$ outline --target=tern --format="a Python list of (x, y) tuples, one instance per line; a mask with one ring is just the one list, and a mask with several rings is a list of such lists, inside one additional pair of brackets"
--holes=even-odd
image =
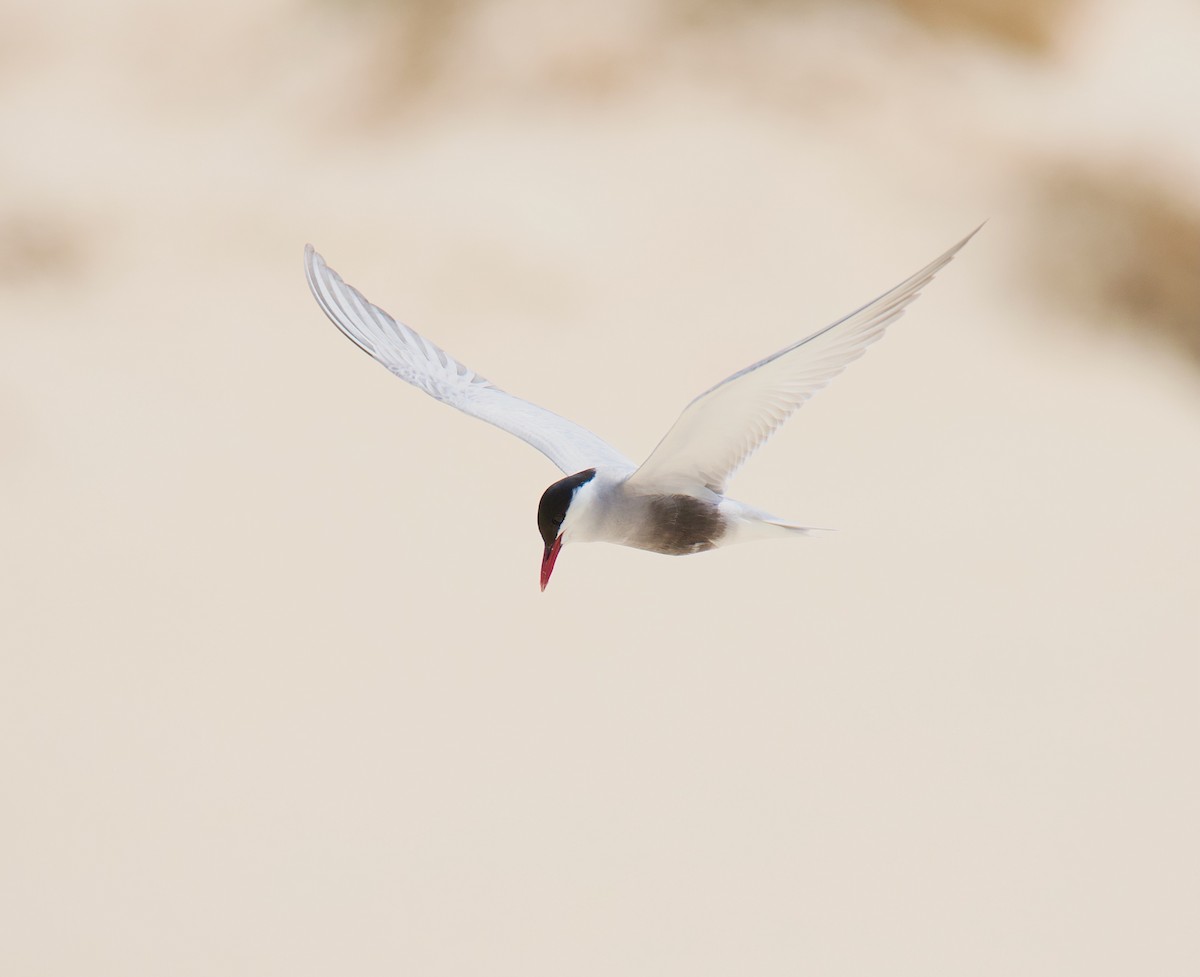
[(310, 244), (305, 249), (306, 278), (317, 303), (343, 334), (392, 373), (436, 399), (519, 437), (546, 455), (566, 476), (550, 485), (540, 498), (537, 521), (544, 546), (539, 579), (544, 592), (562, 547), (569, 542), (604, 541), (670, 555), (687, 555), (745, 541), (803, 535), (816, 531), (727, 497), (726, 486), (745, 461), (804, 403), (865, 352), (976, 233), (978, 229), (915, 274), (852, 313), (732, 375), (692, 400), (640, 467), (585, 427), (504, 391), (371, 302), (330, 268)]

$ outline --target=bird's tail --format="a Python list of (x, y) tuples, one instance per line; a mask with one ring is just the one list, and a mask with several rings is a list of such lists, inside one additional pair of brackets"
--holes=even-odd
[(801, 535), (810, 536), (819, 534), (837, 532), (837, 529), (803, 526), (784, 520), (773, 517), (762, 520), (767, 524)]
[(725, 505), (729, 505), (731, 516), (728, 533), (725, 541), (729, 543), (762, 539), (804, 536), (813, 536), (833, 530), (804, 526), (741, 503), (730, 504), (733, 500), (726, 500)]

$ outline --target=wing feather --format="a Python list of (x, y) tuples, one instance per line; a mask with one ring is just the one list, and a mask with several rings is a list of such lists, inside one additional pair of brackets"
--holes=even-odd
[(305, 249), (305, 272), (312, 294), (331, 321), (354, 343), (397, 376), (440, 401), (494, 425), (526, 441), (545, 455), (565, 473), (572, 474), (594, 466), (633, 470), (633, 463), (592, 432), (550, 411), (505, 392), (372, 303), (331, 269), (310, 244)]
[(736, 471), (796, 410), (867, 350), (884, 332), (979, 229), (977, 229), (937, 259), (873, 301), (802, 340), (738, 372), (693, 400), (640, 468), (627, 480), (629, 485), (645, 491), (694, 491), (702, 487), (721, 494)]

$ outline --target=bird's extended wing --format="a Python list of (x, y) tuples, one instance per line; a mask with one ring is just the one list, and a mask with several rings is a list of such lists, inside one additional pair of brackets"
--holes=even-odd
[(571, 474), (593, 467), (614, 467), (633, 471), (633, 463), (592, 432), (550, 411), (506, 393), (373, 304), (332, 270), (310, 244), (305, 248), (305, 271), (311, 291), (324, 312), (349, 339), (397, 376), (440, 401), (490, 423), (526, 441), (546, 456), (565, 473)]
[(867, 305), (802, 340), (730, 376), (692, 401), (640, 468), (629, 478), (627, 485), (646, 491), (696, 491), (702, 486), (721, 494), (732, 475), (795, 411), (863, 353), (907, 307), (978, 230), (973, 232), (930, 264)]

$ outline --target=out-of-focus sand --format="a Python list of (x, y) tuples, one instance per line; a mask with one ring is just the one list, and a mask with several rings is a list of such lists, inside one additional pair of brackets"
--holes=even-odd
[[(1015, 50), (970, 31), (930, 32), (883, 6), (481, 3), (458, 9), (260, 0), (174, 7), (129, 1), (98, 6), (9, 3), (1, 14), (0, 541), (0, 972), (13, 975), (638, 974), (1190, 975), (1196, 973), (1200, 459), (1196, 365), (1135, 316), (1097, 313), (1047, 290), (1073, 227), (1038, 190), (1046, 173), (1137, 173), (1184, 209), (1195, 204), (1198, 14), (1185, 3), (1079, 2), (1064, 10), (1046, 51)], [(641, 458), (695, 392), (847, 311), (922, 265), (987, 216), (991, 222), (879, 346), (804, 410), (737, 479), (736, 496), (839, 534), (677, 560), (602, 545), (567, 549), (546, 595), (537, 590), (536, 498), (557, 473), (538, 453), (405, 387), (338, 337), (306, 293), (299, 259), (309, 239), (347, 279), (499, 384), (577, 419)]]

